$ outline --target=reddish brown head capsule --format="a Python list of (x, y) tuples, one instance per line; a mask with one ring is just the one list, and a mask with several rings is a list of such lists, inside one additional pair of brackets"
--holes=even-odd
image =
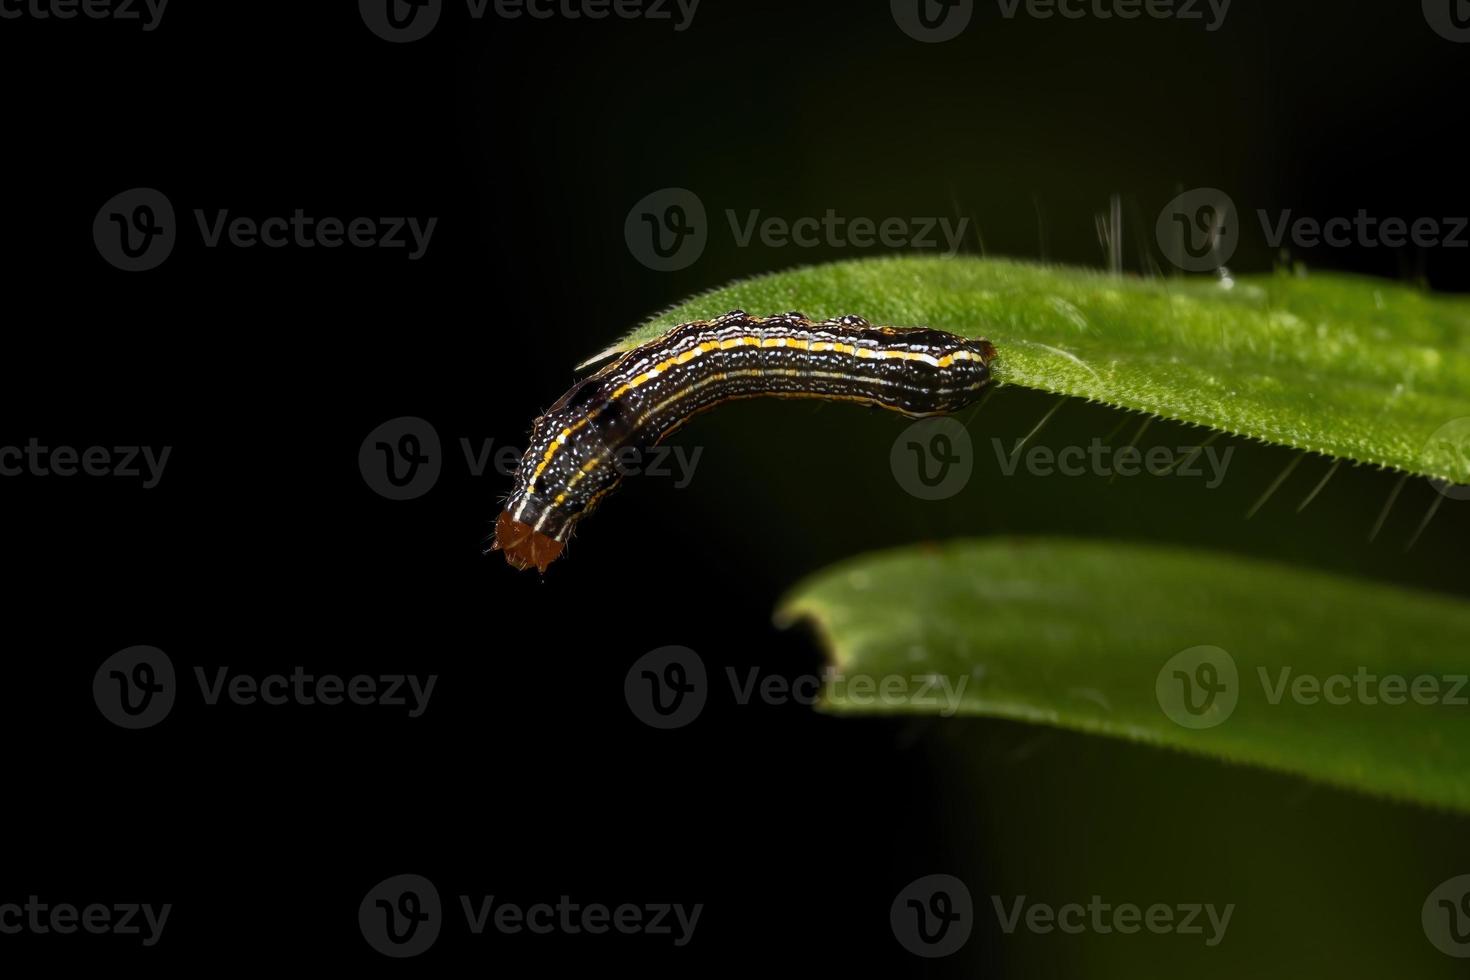
[(532, 527), (515, 519), (508, 511), (501, 513), (496, 524), (495, 541), (491, 549), (503, 551), (508, 563), (519, 570), (524, 570), (534, 566), (544, 574), (547, 568), (561, 553), (564, 543), (539, 532)]

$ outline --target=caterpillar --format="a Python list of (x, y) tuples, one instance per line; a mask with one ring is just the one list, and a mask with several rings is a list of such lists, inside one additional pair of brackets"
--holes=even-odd
[(765, 396), (853, 401), (916, 417), (952, 412), (970, 404), (991, 381), (990, 362), (997, 356), (993, 344), (929, 328), (876, 326), (854, 315), (815, 322), (796, 312), (760, 318), (735, 310), (714, 319), (687, 322), (632, 350), (578, 383), (533, 423), (532, 436), (517, 472), (515, 485), (496, 524), (492, 550), (502, 550), (511, 566), (523, 570), (534, 566), (542, 573), (560, 555), (576, 523), (589, 514), (622, 480), (615, 460), (624, 449), (649, 450), (697, 414), (729, 400)]

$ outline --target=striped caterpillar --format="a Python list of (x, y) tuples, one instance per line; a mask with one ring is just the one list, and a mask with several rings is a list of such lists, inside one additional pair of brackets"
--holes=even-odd
[(845, 400), (877, 406), (913, 417), (953, 412), (972, 402), (991, 380), (989, 366), (997, 352), (987, 340), (969, 340), (932, 328), (875, 326), (854, 315), (814, 323), (798, 312), (758, 318), (737, 309), (713, 320), (684, 323), (629, 352), (577, 384), (536, 421), (512, 491), (496, 523), (493, 550), (502, 550), (512, 567), (546, 569), (560, 554), (575, 525), (622, 481), (615, 460), (624, 449), (649, 450), (695, 415), (728, 400), (765, 396)]

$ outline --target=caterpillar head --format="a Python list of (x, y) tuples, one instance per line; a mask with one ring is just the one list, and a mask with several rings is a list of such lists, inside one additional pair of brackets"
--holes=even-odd
[(514, 518), (508, 510), (500, 514), (496, 522), (495, 539), (492, 549), (503, 551), (509, 564), (520, 571), (535, 566), (543, 575), (547, 568), (561, 553), (565, 544)]

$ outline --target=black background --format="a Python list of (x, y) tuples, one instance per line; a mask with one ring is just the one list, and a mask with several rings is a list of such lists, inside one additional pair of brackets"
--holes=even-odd
[[(1443, 217), (1468, 213), (1460, 141), (1467, 48), (1434, 35), (1415, 4), (1235, 3), (1217, 32), (1197, 22), (1005, 19), (984, 2), (962, 38), (920, 45), (897, 28), (886, 3), (703, 2), (685, 32), (666, 21), (473, 20), (453, 2), (427, 39), (391, 45), (368, 32), (354, 4), (175, 4), (155, 31), (113, 21), (3, 20), (7, 309), (0, 444), (173, 446), (158, 488), (110, 477), (0, 479), (7, 562), (6, 841), (0, 901), (174, 903), (158, 947), (112, 936), (0, 936), (0, 962), (33, 955), (261, 969), (295, 962), (357, 970), (391, 967), (358, 933), (357, 902), (382, 877), (423, 873), (452, 907), (443, 937), (413, 968), (870, 969), (1041, 976), (1088, 969), (1079, 944), (1002, 936), (987, 915), (964, 956), (931, 965), (906, 954), (888, 930), (888, 902), (918, 874), (956, 873), (982, 902), (997, 866), (1059, 901), (1097, 889), (1104, 855), (1139, 875), (1208, 851), (1196, 892), (1222, 890), (1220, 872), (1364, 885), (1304, 924), (1272, 922), (1247, 950), (1206, 955), (1183, 943), (1136, 947), (1132, 971), (1289, 975), (1328, 959), (1340, 973), (1450, 969), (1417, 932), (1417, 908), (1377, 907), (1378, 881), (1398, 875), (1416, 895), (1466, 867), (1463, 821), (1271, 776), (1007, 723), (843, 719), (794, 704), (737, 705), (721, 680), (698, 721), (673, 733), (648, 729), (627, 709), (622, 680), (637, 656), (668, 643), (695, 648), (717, 679), (729, 668), (798, 677), (822, 666), (810, 634), (769, 624), (776, 601), (806, 573), (874, 547), (967, 534), (1062, 533), (1187, 542), (1461, 593), (1466, 506), (1447, 503), (1413, 551), (1403, 551), (1433, 492), (1414, 480), (1376, 542), (1365, 539), (1395, 477), (1352, 468), (1303, 514), (1294, 507), (1327, 465), (1315, 456), (1254, 521), (1241, 516), (1293, 453), (1247, 444), (1223, 489), (1000, 477), (985, 457), (963, 502), (927, 510), (892, 484), (886, 450), (904, 422), (829, 406), (743, 404), (695, 423), (679, 439), (706, 452), (689, 488), (636, 480), (596, 516), (544, 580), (479, 553), (509, 478), (468, 473), (459, 440), (522, 446), (530, 421), (574, 379), (573, 365), (658, 309), (737, 277), (866, 252), (737, 246), (722, 221), (725, 208), (778, 215), (971, 216), (989, 254), (1100, 264), (1094, 216), (1123, 195), (1130, 271), (1153, 270), (1152, 217), (1182, 187), (1223, 187), (1243, 211)], [(705, 903), (688, 948), (651, 936), (468, 936), (456, 917), (458, 894), (536, 901)], [(435, 696), (420, 719), (390, 708), (202, 705), (192, 670), (289, 671), (320, 673), (438, 673)], [(429, 250), (204, 248), (192, 209), (265, 217), (301, 208), (319, 217), (437, 216)], [(186, 679), (179, 705), (157, 728), (125, 732), (103, 719), (88, 693), (99, 663), (133, 643), (161, 647)], [(687, 270), (654, 273), (630, 255), (622, 225), (635, 200), (670, 185), (696, 190), (713, 219), (709, 249)], [(133, 186), (161, 189), (180, 216), (179, 245), (159, 269), (128, 275), (102, 260), (89, 229), (104, 201)], [(371, 429), (399, 415), (428, 419), (444, 444), (444, 475), (415, 501), (386, 501), (363, 481), (356, 454)], [(1239, 273), (1287, 261), (1466, 289), (1465, 251), (1350, 248), (1274, 254), (1255, 228), (1231, 263)], [(1051, 405), (1036, 393), (1001, 391), (976, 433), (1016, 439)], [(1055, 420), (1058, 441), (1107, 434), (1122, 417), (1076, 405)]]

